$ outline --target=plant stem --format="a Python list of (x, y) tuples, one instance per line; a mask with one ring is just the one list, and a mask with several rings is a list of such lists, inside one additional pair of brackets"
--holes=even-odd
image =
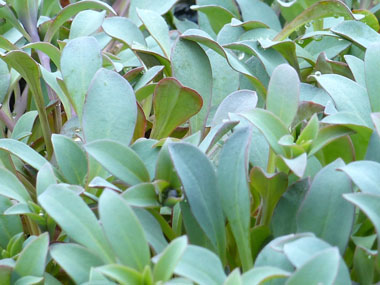
[(267, 172), (270, 173), (274, 173), (275, 171), (275, 163), (276, 155), (272, 149), (270, 147), (269, 154), (267, 168)]
[(12, 133), (13, 130), (15, 125), (15, 122), (8, 116), (4, 110), (0, 107), (0, 119)]

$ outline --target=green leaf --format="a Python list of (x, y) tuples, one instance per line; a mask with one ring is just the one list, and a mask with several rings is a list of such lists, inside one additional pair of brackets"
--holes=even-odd
[(219, 124), (215, 126), (213, 126), (207, 135), (199, 145), (199, 149), (203, 152), (207, 153), (211, 150), (213, 146), (219, 142), (224, 135), (225, 135), (231, 130), (238, 124), (238, 123), (237, 119), (236, 121), (230, 121), (222, 122)]
[(359, 188), (363, 192), (372, 194), (376, 194), (380, 195), (380, 176), (379, 178), (380, 164), (373, 161), (357, 161), (349, 163), (348, 165), (339, 168), (347, 174), (350, 178)]
[(338, 249), (332, 248), (321, 252), (308, 261), (291, 276), (286, 283), (287, 285), (306, 284), (334, 284), (338, 270), (339, 266), (339, 258), (340, 258)]
[(179, 176), (183, 186), (193, 214), (197, 221), (212, 243), (216, 251), (223, 260), (225, 253), (225, 248), (226, 240), (225, 235), (224, 218), (220, 199), (216, 184), (217, 182), (215, 172), (209, 160), (199, 149), (192, 145), (184, 143), (174, 143), (169, 145), (169, 152), (175, 168)]
[(156, 263), (154, 269), (153, 274), (155, 282), (160, 281), (164, 282), (168, 281), (172, 276), (176, 266), (182, 257), (187, 247), (187, 237), (185, 236), (174, 239), (161, 254), (155, 257), (152, 261)]
[(217, 172), (218, 191), (221, 196), (223, 210), (226, 216), (232, 231), (239, 253), (240, 258), (242, 262), (245, 271), (252, 267), (252, 260), (250, 244), (250, 200), (248, 178), (248, 158), (250, 146), (250, 141), (252, 130), (247, 128), (241, 128), (233, 133), (225, 143), (220, 154)]
[(24, 186), (13, 173), (6, 169), (0, 167), (0, 195), (2, 195), (26, 204), (28, 201), (32, 201), (32, 200), (28, 192)]
[(251, 110), (255, 108), (258, 102), (258, 98), (256, 92), (249, 90), (239, 90), (234, 92), (229, 95), (221, 102), (216, 111), (211, 125), (213, 127), (223, 122), (223, 120), (228, 119), (229, 113), (243, 113)]
[(52, 153), (52, 146), (50, 138), (51, 136), (51, 132), (47, 117), (43, 95), (40, 80), (40, 75), (41, 77), (39, 66), (35, 60), (25, 52), (16, 50), (9, 52), (3, 57), (0, 53), (0, 58), (2, 58), (8, 65), (14, 69), (24, 78), (32, 92), (34, 101), (35, 101), (38, 112), (41, 125), (42, 132), (44, 139), (48, 156), (50, 157)]
[[(58, 71), (54, 73), (47, 71), (44, 67), (40, 66), (41, 74), (43, 79), (46, 83), (48, 85), (52, 88), (57, 95), (61, 102), (65, 110), (66, 115), (68, 119), (69, 120), (70, 120), (72, 116), (72, 112), (70, 102), (68, 98), (68, 93), (67, 89), (64, 85), (63, 81), (62, 81), (60, 72), (58, 72)], [(60, 88), (63, 87), (65, 88)]]
[(202, 99), (198, 93), (191, 89), (183, 86), (175, 78), (165, 78), (159, 82), (155, 90), (153, 100), (153, 105), (155, 117), (151, 134), (151, 137), (155, 139), (160, 139), (169, 136), (174, 130), (178, 126), (185, 122), (198, 112), (199, 112), (202, 106)]
[(217, 35), (224, 26), (225, 24), (229, 24), (231, 21), (231, 19), (235, 17), (232, 12), (225, 8), (221, 6), (215, 5), (194, 5), (190, 7), (193, 10), (199, 11), (205, 14), (207, 17), (213, 30)]
[(41, 282), (45, 279), (42, 277), (30, 276), (26, 276), (17, 280), (14, 284), (17, 285), (37, 285), (41, 284)]
[(31, 134), (34, 123), (38, 115), (38, 111), (30, 111), (25, 113), (18, 119), (16, 124), (13, 130), (11, 137), (13, 139), (22, 141), (23, 143), (27, 143), (28, 139), (26, 136), (26, 138), (22, 138), (26, 133), (30, 133)]
[(306, 170), (307, 164), (307, 155), (306, 153), (302, 153), (302, 154), (294, 158), (290, 159), (288, 159), (282, 156), (279, 157), (292, 172), (297, 176), (301, 178), (303, 177)]
[[(243, 40), (242, 41), (228, 44), (229, 45), (224, 45), (224, 47), (248, 54), (249, 55), (255, 56), (264, 67), (265, 71), (268, 75), (272, 75), (272, 74), (276, 67), (282, 64), (287, 64), (286, 59), (279, 52), (272, 48), (264, 49), (259, 45), (259, 42), (252, 40)], [(265, 72), (263, 76), (266, 76)]]
[(94, 267), (100, 266), (104, 264), (101, 258), (86, 248), (76, 244), (66, 243), (58, 243), (51, 246), (50, 253), (52, 257), (62, 268), (76, 283), (81, 284), (88, 281), (90, 273), (91, 268)]
[(45, 271), (46, 261), (48, 251), (49, 241), (49, 237), (48, 233), (44, 233), (28, 243), (21, 253), (17, 260), (14, 270), (18, 275), (22, 276), (26, 276), (30, 275), (35, 276), (42, 277)]
[(378, 56), (380, 52), (380, 42), (369, 45), (367, 49), (365, 55), (364, 63), (365, 69), (365, 79), (366, 85), (371, 107), (372, 112), (380, 112), (380, 100), (378, 95), (380, 91), (380, 85), (379, 81), (376, 76), (377, 71), (380, 67), (380, 60)]
[(88, 169), (87, 163), (87, 159), (85, 154), (79, 145), (66, 136), (63, 135), (53, 134), (52, 139), (54, 150), (55, 157), (59, 168), (62, 172), (64, 176), (70, 184), (77, 184), (82, 185), (85, 177), (86, 177)]
[(98, 139), (111, 139), (127, 145), (131, 142), (133, 135), (137, 118), (137, 107), (133, 90), (127, 80), (126, 80), (116, 72), (104, 69), (100, 69), (95, 75), (90, 85), (84, 106), (83, 115), (83, 129), (86, 142), (91, 142)]
[(210, 107), (212, 95), (212, 74), (210, 62), (205, 52), (198, 44), (188, 40), (180, 39), (173, 48), (171, 62), (172, 62), (173, 76), (177, 79), (185, 86), (193, 89), (200, 94), (203, 100), (203, 105), (201, 111), (190, 119), (192, 134), (200, 129), (203, 133), (203, 128), (205, 125), (208, 114), (208, 110)]
[(157, 196), (154, 185), (150, 183), (141, 183), (130, 187), (122, 193), (122, 197), (126, 200), (129, 205), (136, 207), (141, 207), (145, 208), (152, 207), (159, 207), (160, 205), (157, 200)]
[[(9, 216), (3, 215), (4, 211), (6, 210), (13, 205), (11, 201), (7, 198), (2, 196), (0, 196), (0, 247), (2, 248), (6, 248), (13, 236), (22, 232), (23, 232), (22, 224), (21, 219), (19, 216)], [(1, 277), (1, 272), (0, 275)]]
[(297, 229), (296, 224), (296, 216), (300, 206), (305, 197), (306, 194), (309, 189), (310, 185), (310, 181), (308, 178), (296, 182), (288, 187), (287, 191), (283, 194), (278, 203), (274, 211), (272, 219), (271, 224), (272, 231), (274, 236), (277, 237), (288, 234), (295, 233)]
[(86, 94), (92, 80), (96, 72), (101, 68), (102, 64), (101, 50), (97, 40), (93, 37), (79, 37), (68, 42), (62, 52), (61, 61), (61, 70), (63, 78), (70, 96), (69, 98), (79, 118), (82, 118), (83, 106)]
[(31, 43), (24, 46), (23, 49), (29, 49), (29, 48), (41, 51), (47, 55), (49, 56), (49, 57), (52, 61), (57, 67), (58, 68), (60, 68), (60, 62), (61, 54), (59, 49), (53, 45), (49, 43), (43, 42), (34, 42), (36, 43)]
[(355, 19), (348, 7), (344, 3), (337, 0), (323, 0), (325, 1), (320, 1), (311, 6), (296, 17), (293, 21), (286, 25), (284, 29), (273, 39), (276, 41), (280, 41), (285, 39), (295, 31), (306, 24), (313, 21), (329, 17), (343, 17), (347, 20)]
[(269, 111), (257, 108), (253, 110), (242, 114), (242, 116), (251, 122), (255, 127), (259, 129), (262, 134), (264, 135), (272, 149), (278, 154), (285, 155), (285, 151), (283, 147), (277, 143), (284, 136), (289, 134), (287, 127), (283, 124), (279, 118)]
[(90, 10), (85, 10), (78, 13), (73, 20), (70, 29), (69, 39), (72, 39), (83, 36), (89, 36), (95, 33), (99, 29), (103, 22), (104, 18), (106, 14), (106, 11), (99, 12)]
[(348, 135), (352, 133), (352, 130), (344, 126), (336, 125), (331, 125), (320, 129), (320, 130), (317, 137), (313, 140), (310, 152), (309, 151), (309, 156), (310, 156), (316, 153), (325, 146), (335, 140), (341, 137)]
[(210, 61), (213, 76), (212, 93), (212, 100), (210, 112), (210, 117), (222, 101), (230, 94), (234, 92), (239, 89), (240, 85), (240, 75), (237, 71), (232, 68), (224, 56), (222, 56), (218, 53), (212, 49), (207, 49), (206, 53)]
[(153, 179), (155, 174), (157, 160), (160, 150), (160, 148), (159, 148), (154, 145), (158, 142), (157, 141), (152, 139), (146, 139), (142, 138), (138, 140), (130, 147), (138, 154), (138, 155), (143, 161), (150, 175), (150, 178)]
[(176, 2), (176, 0), (131, 0), (129, 9), (128, 10), (128, 18), (130, 18), (136, 25), (140, 26), (141, 22), (138, 17), (137, 10), (138, 8), (142, 9), (146, 9), (154, 11), (160, 15), (162, 15), (168, 12), (173, 6)]
[(380, 35), (375, 31), (367, 25), (359, 21), (345, 21), (340, 24), (332, 28), (331, 31), (358, 44), (363, 47), (367, 48), (368, 47), (375, 42), (380, 41)]
[(16, 28), (28, 41), (31, 41), (30, 35), (28, 34), (20, 23), (18, 19), (15, 15), (11, 8), (7, 5), (1, 5), (0, 8), (0, 17), (4, 19), (8, 22), (12, 24), (12, 26)]
[(122, 264), (135, 269), (141, 271), (149, 264), (150, 258), (150, 254), (148, 244), (142, 227), (134, 213), (123, 198), (111, 190), (105, 190), (99, 200), (99, 215), (107, 237), (117, 257), (118, 257)]
[(118, 142), (109, 140), (97, 140), (84, 146), (87, 152), (94, 158), (112, 174), (126, 183), (132, 185), (150, 181), (149, 174), (143, 162), (132, 149)]
[(378, 244), (380, 244), (380, 217), (378, 209), (379, 209), (380, 205), (380, 195), (369, 193), (358, 193), (354, 194), (347, 194), (343, 195), (343, 198), (347, 200), (356, 206), (361, 210), (363, 211), (366, 216), (370, 219), (376, 230), (378, 238)]
[(8, 66), (1, 58), (0, 61), (0, 102), (1, 104), (4, 100), (6, 95), (7, 95), (9, 87), (10, 87), (11, 79), (11, 74), (8, 68)]
[(237, 0), (237, 4), (238, 3), (242, 12), (242, 16), (244, 21), (256, 21), (264, 23), (272, 29), (278, 31), (282, 30), (280, 22), (277, 16), (273, 10), (264, 2), (256, 0), (252, 1), (248, 0)]
[(296, 143), (300, 145), (310, 140), (312, 140), (312, 141), (318, 136), (319, 128), (319, 123), (317, 114), (314, 114), (311, 118), (298, 137)]
[[(317, 254), (329, 248), (331, 249), (331, 245), (324, 241), (315, 237), (304, 237), (298, 239), (294, 241), (287, 242), (283, 247), (284, 252), (287, 257), (297, 269), (301, 267), (312, 258)], [(345, 262), (342, 257), (340, 257), (339, 266), (338, 272), (334, 284), (346, 284), (350, 283), (350, 274)]]
[(282, 269), (274, 267), (267, 266), (263, 266), (261, 267), (255, 267), (248, 271), (242, 276), (243, 284), (246, 284), (257, 285), (265, 283), (268, 281), (278, 278), (285, 278), (290, 276), (290, 272), (288, 272)]
[(269, 226), (274, 210), (278, 202), (283, 194), (286, 190), (288, 186), (288, 178), (285, 174), (281, 172), (274, 174), (267, 174), (259, 168), (256, 167), (251, 170), (250, 176), (251, 186), (260, 194), (262, 201), (262, 215), (260, 225), (264, 225)]
[(355, 82), (345, 77), (339, 75), (333, 74), (326, 74), (319, 76), (315, 76), (315, 78), (321, 86), (321, 87), (327, 91), (334, 101), (336, 107), (338, 111), (344, 111), (351, 112), (357, 115), (370, 127), (372, 126), (370, 115), (371, 109), (370, 104), (366, 90), (361, 86)]
[(350, 69), (353, 75), (356, 82), (360, 85), (364, 87), (366, 87), (365, 74), (365, 70), (364, 61), (352, 55), (345, 55), (344, 58)]
[(226, 278), (221, 262), (215, 254), (208, 250), (204, 248), (192, 245), (189, 245), (185, 251), (180, 261), (176, 267), (174, 272), (178, 275), (185, 277), (201, 285), (218, 285), (223, 284)]
[(143, 281), (142, 274), (134, 269), (122, 265), (116, 264), (111, 264), (100, 267), (99, 266), (96, 270), (100, 272), (106, 276), (118, 282), (122, 285), (137, 284), (143, 284)]
[(11, 283), (11, 274), (14, 268), (3, 265), (1, 265), (0, 268), (0, 277), (2, 281), (3, 283), (4, 281), (4, 285), (10, 285)]
[(45, 165), (41, 167), (37, 174), (36, 189), (37, 196), (41, 195), (48, 187), (49, 185), (53, 184), (57, 184), (57, 179), (52, 166), (48, 163), (45, 164)]
[(361, 247), (357, 246), (355, 250), (354, 257), (353, 256), (354, 272), (355, 272), (357, 277), (360, 284), (373, 284), (373, 282), (375, 271), (375, 264), (376, 260), (373, 256), (369, 255), (367, 251)]
[(64, 23), (78, 13), (85, 10), (98, 10), (96, 9), (106, 10), (116, 15), (116, 12), (107, 4), (103, 2), (97, 1), (87, 0), (77, 2), (67, 6), (59, 12), (53, 21), (45, 35), (44, 40), (46, 42), (50, 42), (55, 34), (61, 27)]
[(159, 223), (155, 217), (151, 213), (144, 209), (140, 208), (135, 208), (133, 209), (139, 221), (142, 224), (146, 237), (154, 252), (159, 253), (165, 249), (168, 244), (163, 234), (162, 229)]
[(134, 42), (136, 42), (144, 46), (146, 45), (145, 39), (143, 34), (138, 28), (130, 19), (123, 17), (111, 17), (105, 19), (102, 26), (106, 34), (121, 41), (129, 47), (131, 47)]
[(66, 185), (61, 184), (50, 185), (46, 191), (38, 197), (38, 201), (40, 204), (46, 211), (60, 226), (67, 234), (70, 238), (97, 253), (101, 257), (104, 262), (110, 262), (114, 261), (114, 256), (111, 250), (99, 224), (94, 214), (83, 200), (73, 191)]
[[(143, 87), (145, 87), (157, 77), (160, 75), (164, 67), (159, 65), (158, 66), (154, 66), (143, 73), (143, 75), (139, 78), (137, 82), (134, 86), (134, 90), (136, 90), (136, 93), (141, 90), (142, 90)], [(141, 98), (136, 95), (136, 98), (140, 101), (146, 98)]]
[(242, 285), (242, 279), (239, 268), (236, 268), (229, 274), (226, 280), (223, 285)]
[(186, 31), (181, 37), (185, 39), (197, 42), (204, 45), (208, 47), (226, 59), (231, 68), (239, 73), (243, 74), (254, 86), (259, 95), (266, 97), (266, 88), (263, 84), (257, 77), (253, 75), (248, 66), (240, 61), (239, 61), (237, 57), (233, 55), (233, 53), (225, 50), (219, 43), (214, 40), (204, 31), (195, 29), (191, 29)]
[(50, 163), (47, 160), (33, 149), (26, 144), (13, 139), (0, 139), (0, 149), (4, 150), (16, 156), (25, 162), (33, 167), (38, 170), (46, 163)]
[(168, 59), (170, 58), (171, 48), (171, 42), (169, 36), (169, 29), (167, 24), (163, 18), (156, 12), (151, 10), (145, 10), (136, 8), (136, 11), (141, 21), (160, 47), (164, 54)]
[(269, 111), (278, 116), (285, 125), (289, 127), (295, 117), (297, 113), (299, 100), (300, 86), (299, 88), (300, 83), (297, 72), (290, 66), (286, 64), (278, 66), (273, 72), (269, 83), (266, 101), (266, 106)]
[[(342, 198), (342, 194), (351, 193), (352, 189), (351, 183), (346, 175), (337, 171), (337, 168), (344, 166), (344, 162), (340, 158), (334, 162), (328, 165), (318, 172), (311, 185), (310, 189), (297, 214), (297, 232), (312, 232), (332, 245), (337, 246), (342, 254), (344, 253), (349, 239), (353, 224), (354, 216), (354, 208), (350, 205)], [(317, 205), (315, 201), (320, 201)]]

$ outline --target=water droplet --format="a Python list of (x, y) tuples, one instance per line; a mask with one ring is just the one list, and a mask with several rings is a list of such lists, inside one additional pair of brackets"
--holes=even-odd
[(343, 41), (343, 39), (341, 38), (339, 38), (338, 41)]
[(316, 71), (314, 75), (318, 77), (322, 75), (323, 74), (319, 71)]
[(373, 257), (370, 255), (368, 255), (368, 259), (371, 259)]
[(82, 140), (78, 137), (74, 137), (76, 138), (72, 139), (76, 142), (80, 142)]
[(337, 19), (338, 17), (339, 19), (339, 15), (335, 14), (332, 16)]
[(38, 215), (42, 217), (44, 216), (44, 214), (41, 210)]
[(311, 27), (311, 23), (310, 22), (305, 24), (305, 28), (310, 28)]
[(322, 36), (320, 35), (317, 35), (313, 36), (313, 38), (314, 41), (318, 41), (322, 40)]
[(239, 60), (243, 60), (245, 56), (245, 54), (246, 53), (243, 52), (239, 53), (238, 58)]
[(304, 40), (302, 39), (300, 39), (296, 42), (300, 45), (302, 45), (304, 42)]
[(76, 128), (74, 131), (74, 132), (78, 133), (82, 130), (80, 128)]
[(286, 7), (290, 7), (294, 4), (295, 4), (297, 0), (277, 0), (277, 1), (281, 6)]

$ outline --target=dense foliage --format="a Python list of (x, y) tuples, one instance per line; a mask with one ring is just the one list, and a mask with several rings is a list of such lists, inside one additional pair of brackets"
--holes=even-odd
[(273, 284), (372, 284), (380, 281), (380, 258), (378, 252), (380, 237), (380, 42), (379, 28), (380, 6), (370, 1), (304, 0), (197, 0), (190, 10), (189, 2), (172, 0), (61, 1), (55, 0), (0, 0), (0, 284), (202, 284), (206, 285)]

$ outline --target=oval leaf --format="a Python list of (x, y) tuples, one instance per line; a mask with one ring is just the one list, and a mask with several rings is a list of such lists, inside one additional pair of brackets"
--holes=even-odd
[(202, 106), (202, 99), (197, 92), (189, 88), (183, 87), (175, 78), (165, 78), (159, 82), (154, 92), (153, 105), (155, 117), (151, 134), (151, 138), (158, 139), (164, 138), (170, 135), (174, 130), (177, 127), (189, 119), (194, 115), (199, 112)]
[(135, 269), (141, 272), (150, 263), (150, 253), (148, 244), (142, 227), (136, 216), (130, 207), (123, 198), (111, 190), (105, 190), (99, 200), (99, 215), (106, 235), (117, 257), (118, 257), (122, 264)]
[(90, 142), (99, 139), (111, 139), (127, 145), (131, 142), (134, 132), (137, 116), (137, 106), (133, 90), (128, 81), (121, 76), (116, 72), (104, 69), (100, 69), (95, 75), (88, 91), (83, 113), (83, 129), (86, 142)]
[(56, 185), (50, 185), (46, 191), (38, 197), (38, 201), (40, 204), (46, 211), (60, 226), (67, 234), (71, 238), (75, 241), (85, 246), (99, 254), (104, 262), (113, 262), (114, 258), (113, 255), (100, 226), (94, 214), (83, 200), (73, 191), (66, 186), (68, 185), (58, 184)]
[(145, 182), (149, 182), (150, 180), (149, 174), (143, 162), (132, 149), (118, 142), (109, 140), (98, 140), (84, 146), (87, 152), (93, 157), (112, 174), (128, 184), (133, 185)]

